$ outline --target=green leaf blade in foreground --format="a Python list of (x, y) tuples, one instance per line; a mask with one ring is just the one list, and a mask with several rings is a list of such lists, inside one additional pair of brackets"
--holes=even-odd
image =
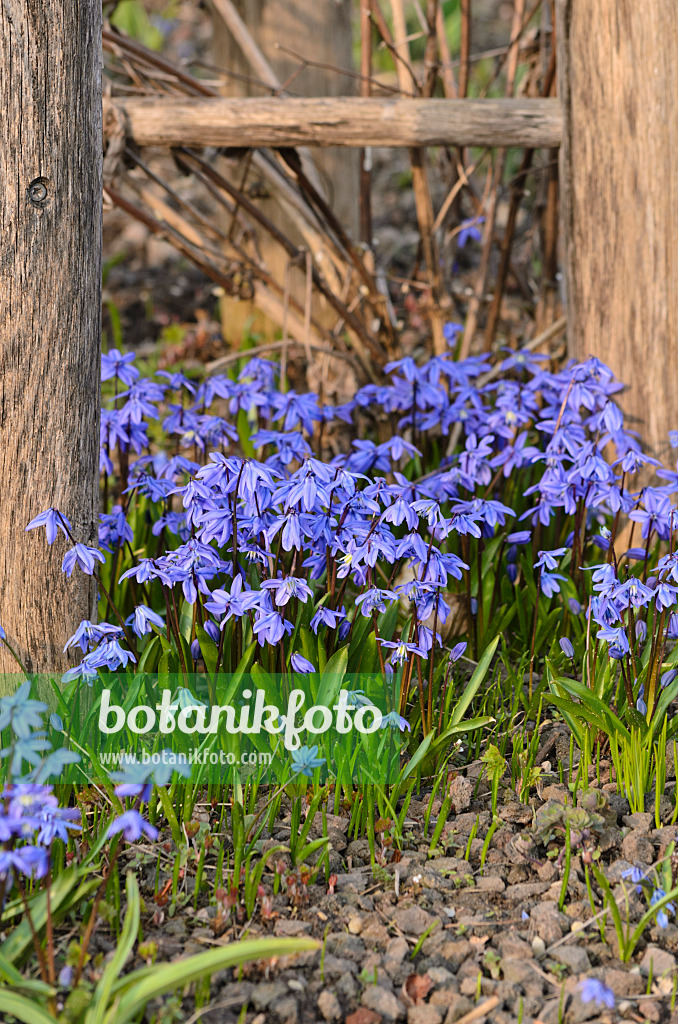
[(488, 646), (480, 659), (472, 676), (455, 708), (450, 720), (451, 727), (459, 724), (485, 678), (486, 674), (499, 642), (500, 637), (498, 635)]
[(145, 968), (121, 980), (117, 998), (104, 1019), (105, 1024), (127, 1024), (154, 999), (223, 969), (240, 966), (244, 963), (319, 949), (318, 941), (308, 938), (272, 938), (240, 941), (177, 961), (165, 966), (154, 966), (151, 973)]

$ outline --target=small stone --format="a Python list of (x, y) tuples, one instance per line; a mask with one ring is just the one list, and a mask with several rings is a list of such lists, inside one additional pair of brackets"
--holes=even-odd
[(654, 860), (654, 848), (652, 843), (646, 835), (640, 831), (634, 830), (625, 837), (622, 842), (622, 853), (625, 859), (633, 863), (646, 864), (651, 864)]
[(533, 813), (532, 808), (528, 805), (517, 803), (513, 803), (498, 807), (498, 817), (505, 821), (524, 825), (531, 824), (533, 817)]
[(643, 1018), (651, 1024), (657, 1024), (664, 1019), (662, 1004), (657, 1000), (647, 1000), (642, 1002), (642, 1008)]
[(609, 792), (608, 795), (609, 805), (611, 810), (615, 811), (619, 820), (630, 813), (630, 807), (628, 799), (615, 792)]
[(357, 916), (354, 916), (349, 919), (347, 927), (350, 934), (355, 935), (360, 935), (363, 929), (363, 919)]
[(543, 801), (554, 800), (564, 805), (571, 803), (571, 796), (566, 786), (558, 783), (554, 783), (541, 790), (541, 798)]
[(472, 1011), (474, 1006), (470, 999), (462, 995), (458, 995), (450, 1002), (445, 1019), (444, 1024), (453, 1024)]
[(639, 973), (631, 971), (624, 971), (619, 969), (599, 968), (594, 971), (593, 975), (597, 977), (612, 989), (613, 993), (618, 997), (626, 997), (639, 995), (645, 991), (645, 982)]
[(550, 901), (543, 901), (535, 906), (532, 910), (530, 916), (537, 934), (549, 946), (563, 937), (566, 917), (559, 912), (557, 903)]
[(458, 1001), (459, 995), (458, 988), (452, 985), (443, 988), (435, 989), (429, 998), (429, 1004), (447, 1008)]
[(423, 1004), (419, 1004), (409, 1008), (407, 1014), (407, 1020), (408, 1024), (441, 1024), (443, 1017), (443, 1010), (433, 1005)]
[(470, 943), (466, 940), (451, 940), (443, 944), (439, 950), (439, 954), (442, 958), (453, 970), (457, 970), (463, 962), (473, 955), (474, 950)]
[(534, 954), (535, 958), (539, 959), (544, 956), (546, 949), (546, 945), (543, 939), (538, 935), (532, 939), (532, 950)]
[(420, 906), (413, 906), (405, 908), (401, 908), (397, 910), (394, 916), (394, 920), (397, 927), (406, 934), (417, 936), (422, 935), (437, 919), (427, 913)]
[(326, 951), (336, 956), (349, 958), (358, 962), (362, 961), (365, 955), (365, 949), (363, 941), (356, 935), (345, 932), (335, 932), (328, 935), (326, 939)]
[(426, 972), (434, 986), (440, 986), (444, 985), (453, 979), (454, 975), (450, 971), (443, 967), (435, 966), (428, 968)]
[(273, 1001), (269, 1006), (269, 1008), (283, 1024), (297, 1024), (298, 1018), (298, 1005), (296, 1000), (292, 995), (288, 995), (280, 999)]
[(262, 982), (256, 985), (253, 989), (250, 998), (252, 1004), (256, 1010), (264, 1010), (275, 1000), (285, 997), (288, 992), (287, 986), (284, 982), (278, 981), (273, 982)]
[(342, 1014), (341, 1006), (337, 997), (334, 993), (328, 990), (324, 990), (319, 996), (317, 1002), (318, 1009), (323, 1018), (327, 1021), (331, 1021), (338, 1020)]
[(547, 861), (542, 865), (540, 866), (537, 872), (540, 881), (552, 883), (558, 876), (558, 871), (555, 865), (552, 861)]
[(275, 921), (274, 934), (281, 937), (295, 937), (310, 932), (312, 927), (311, 922), (281, 918)]
[(654, 823), (654, 815), (646, 812), (637, 812), (628, 814), (622, 816), (622, 823), (632, 829), (639, 829), (645, 832), (649, 832)]
[(523, 984), (532, 982), (539, 977), (531, 965), (531, 961), (524, 959), (519, 959), (503, 958), (501, 964), (504, 981), (516, 984)]
[(396, 997), (393, 993), (381, 986), (371, 985), (364, 990), (362, 997), (362, 1002), (365, 1007), (374, 1011), (383, 1017), (389, 1020), (396, 1020), (405, 1016), (405, 1009), (403, 1005)]
[(532, 946), (514, 932), (509, 932), (495, 938), (495, 942), (500, 950), (502, 957), (513, 959), (531, 959), (533, 956)]
[(473, 784), (470, 780), (463, 776), (457, 775), (452, 781), (449, 786), (448, 793), (451, 803), (457, 813), (465, 811), (470, 807), (474, 788)]
[(573, 945), (563, 945), (556, 950), (553, 955), (554, 959), (559, 962), (570, 968), (573, 973), (578, 974), (583, 973), (591, 969), (591, 963), (587, 952), (579, 946)]
[(335, 981), (335, 986), (338, 994), (349, 1000), (356, 998), (359, 988), (358, 983), (352, 974), (343, 974)]
[(380, 1024), (381, 1020), (380, 1016), (376, 1013), (365, 1006), (359, 1008), (351, 1014), (346, 1017), (345, 1024)]
[(389, 975), (393, 975), (399, 968), (402, 962), (409, 952), (409, 946), (406, 940), (401, 937), (397, 937), (390, 940), (386, 949), (383, 959), (383, 964), (384, 968)]
[(670, 953), (654, 945), (649, 945), (646, 949), (640, 965), (641, 971), (645, 976), (649, 975), (651, 970), (653, 978), (657, 978), (670, 972), (674, 972), (676, 968), (676, 957)]
[(505, 889), (505, 883), (501, 878), (495, 875), (488, 875), (486, 876), (480, 876), (476, 882), (476, 887), (482, 891), (495, 892), (503, 892)]
[(548, 890), (549, 884), (545, 882), (535, 882), (531, 883), (525, 882), (511, 885), (507, 888), (505, 894), (506, 898), (518, 902), (541, 895)]

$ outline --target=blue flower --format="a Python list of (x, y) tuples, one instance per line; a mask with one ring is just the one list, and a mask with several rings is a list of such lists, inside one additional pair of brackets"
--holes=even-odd
[(62, 566), (62, 570), (70, 578), (76, 563), (86, 575), (93, 575), (95, 568), (95, 560), (105, 563), (105, 558), (101, 552), (96, 548), (87, 546), (77, 542), (64, 556)]
[(638, 865), (632, 867), (622, 871), (621, 877), (625, 879), (629, 877), (636, 886), (637, 893), (642, 893), (642, 883), (645, 879), (646, 876), (644, 870)]
[(564, 547), (547, 551), (538, 551), (538, 559), (534, 566), (536, 568), (544, 568), (548, 570), (555, 570), (557, 567), (557, 563), (556, 559), (564, 554), (568, 550)]
[(139, 370), (131, 365), (135, 359), (135, 353), (128, 353), (122, 354), (116, 349), (112, 349), (107, 353), (102, 354), (102, 360), (101, 379), (104, 381), (117, 377), (122, 383), (129, 387), (139, 378)]
[(48, 709), (48, 705), (41, 701), (30, 699), (31, 682), (26, 680), (16, 691), (13, 695), (4, 696), (0, 700), (0, 730), (6, 728), (10, 723), (15, 734), (22, 740), (29, 740), (34, 730), (40, 730), (43, 725), (43, 715)]
[(136, 842), (144, 835), (153, 840), (157, 838), (158, 830), (143, 818), (139, 811), (133, 809), (125, 812), (116, 818), (107, 829), (106, 836), (110, 838), (115, 835), (121, 833), (127, 842)]
[(293, 653), (290, 660), (292, 669), (297, 672), (304, 674), (314, 673), (317, 671), (313, 663), (300, 654), (298, 653)]
[(615, 1005), (615, 997), (612, 989), (596, 978), (586, 978), (579, 983), (579, 989), (581, 1001), (585, 1003), (594, 1001), (612, 1010)]
[(297, 750), (292, 752), (292, 771), (294, 775), (301, 774), (307, 777), (311, 778), (314, 770), (321, 767), (325, 762), (325, 758), (317, 758), (318, 750), (318, 745), (311, 746), (313, 747), (303, 746)]
[[(672, 902), (668, 902), (656, 912), (656, 921), (659, 928), (664, 930), (668, 925), (668, 914), (675, 915), (675, 907)], [(655, 905), (667, 895), (662, 888), (656, 887), (653, 892), (650, 901), (651, 906)]]
[(136, 607), (132, 619), (133, 629), (137, 636), (141, 636), (150, 632), (153, 624), (162, 630), (165, 625), (163, 618), (147, 606), (142, 604)]
[(562, 651), (569, 659), (574, 659), (574, 649), (572, 643), (569, 638), (563, 637), (559, 639), (559, 644)]
[(50, 508), (33, 518), (26, 527), (26, 532), (42, 526), (46, 528), (46, 539), (51, 546), (57, 536), (59, 529), (68, 538), (71, 527), (71, 522), (55, 508)]
[(411, 732), (411, 728), (406, 719), (400, 716), (398, 712), (394, 710), (382, 717), (381, 728), (385, 728), (398, 729), (402, 732), (406, 730)]
[[(484, 223), (485, 218), (481, 216), (463, 221), (460, 225), (457, 238), (457, 245), (459, 249), (463, 249), (470, 240), (481, 241), (482, 234), (478, 226)], [(454, 325), (445, 325), (449, 327)]]

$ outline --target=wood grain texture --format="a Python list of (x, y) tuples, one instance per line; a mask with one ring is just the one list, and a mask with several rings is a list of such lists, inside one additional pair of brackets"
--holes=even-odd
[(630, 387), (621, 403), (653, 453), (667, 455), (667, 431), (678, 426), (675, 404), (678, 387), (678, 127), (678, 24), (674, 0), (558, 0), (557, 17), (559, 92), (563, 102), (564, 136), (560, 153), (565, 262), (568, 305), (568, 338), (571, 354), (578, 358), (597, 355)]
[(353, 97), (312, 98), (285, 98), (205, 99), (184, 100), (147, 98), (115, 100), (125, 118), (130, 135), (138, 145), (171, 145), (241, 147), (329, 146), (354, 147), (377, 146), (392, 147), (421, 147), (441, 145), (521, 147), (559, 147), (562, 133), (562, 118), (558, 101), (551, 99), (512, 100), (385, 99)]
[[(76, 569), (70, 581), (61, 573), (61, 561), (69, 544), (62, 536), (48, 549), (44, 533), (24, 533), (30, 518), (54, 505), (70, 518), (76, 541), (97, 543), (102, 211), (101, 0), (2, 0), (0, 7), (0, 119), (3, 138), (0, 159), (0, 621), (28, 671), (62, 672), (68, 663), (61, 649), (82, 618), (95, 618), (96, 598), (93, 580)], [(18, 671), (2, 648), (0, 671)]]

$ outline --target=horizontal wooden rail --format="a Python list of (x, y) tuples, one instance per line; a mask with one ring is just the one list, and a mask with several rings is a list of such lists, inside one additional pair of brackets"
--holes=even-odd
[(125, 121), (129, 137), (142, 146), (289, 147), (293, 146), (394, 147), (420, 147), (442, 145), (536, 148), (560, 146), (562, 134), (561, 104), (555, 99), (502, 99), (482, 100), (270, 97), (237, 99), (207, 98), (185, 99), (146, 98), (114, 99)]

